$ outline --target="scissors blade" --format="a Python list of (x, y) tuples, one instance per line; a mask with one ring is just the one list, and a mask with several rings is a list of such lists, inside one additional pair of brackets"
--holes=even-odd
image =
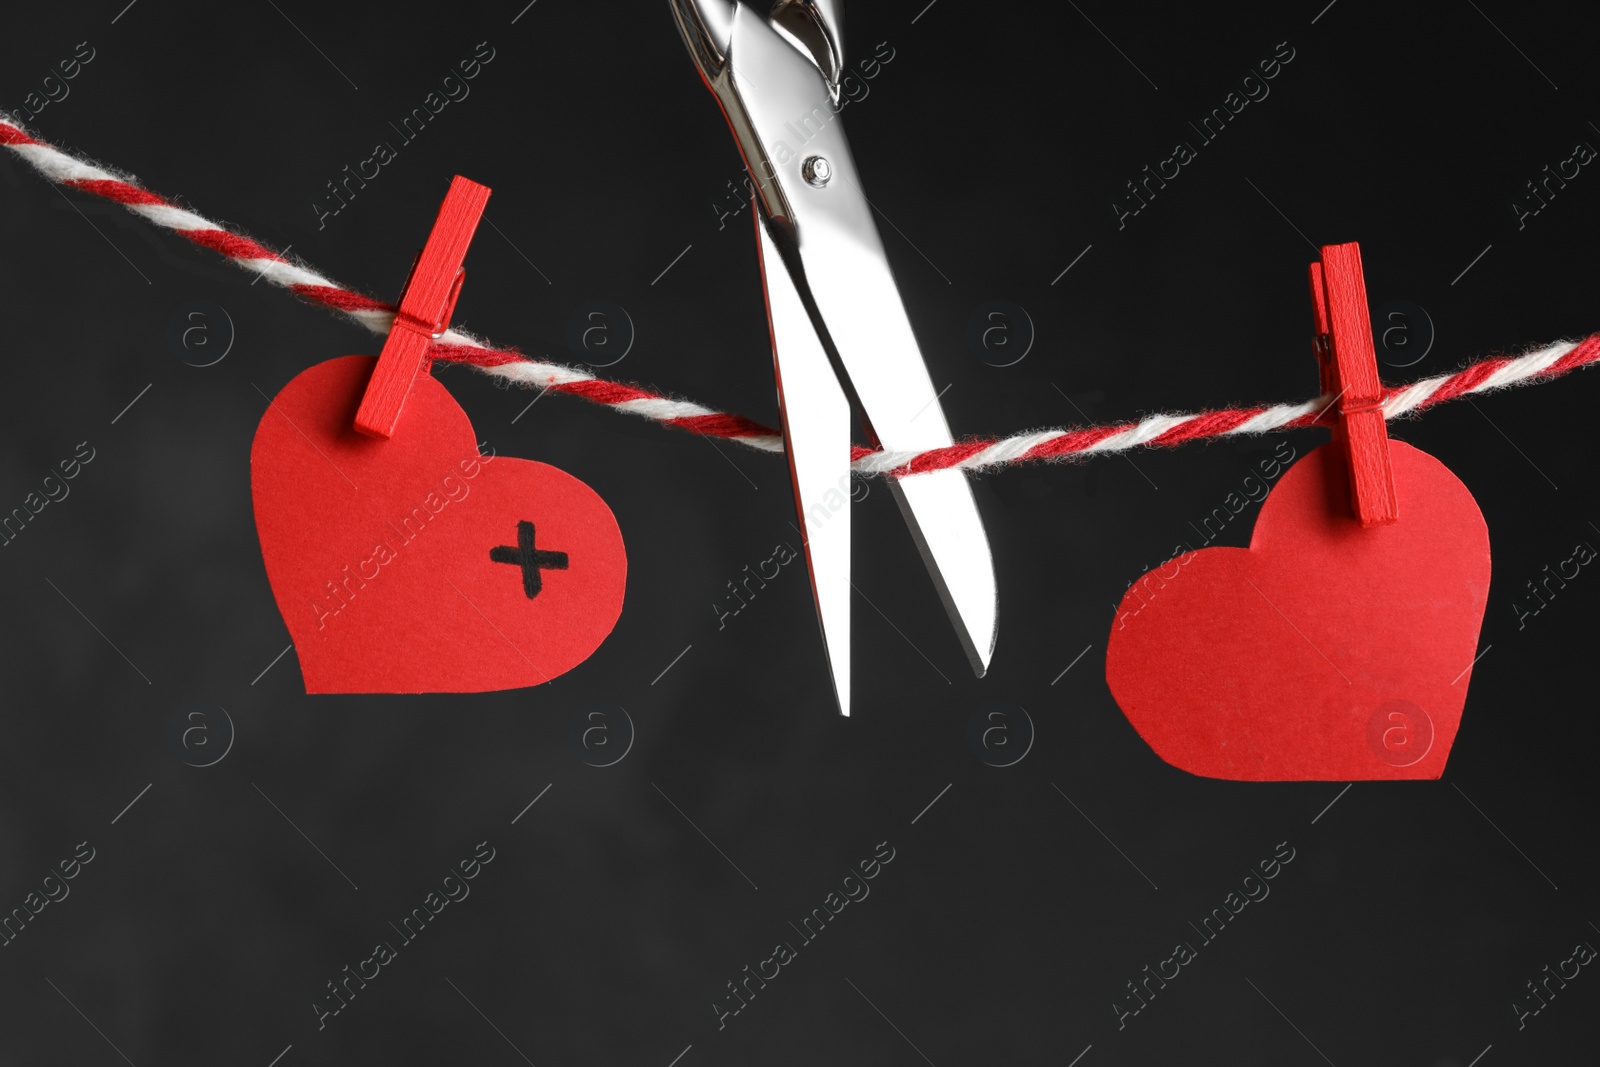
[[(953, 442), (897, 286), (837, 117), (806, 149), (826, 153), (833, 173), (823, 202), (797, 204), (798, 257), (818, 318), (818, 328), (835, 351), (874, 439), (886, 450), (922, 451), (947, 446)], [(946, 470), (891, 480), (890, 485), (975, 673), (982, 678), (990, 662), (997, 632), (997, 596), (991, 552), (971, 488), (962, 471)]]
[[(788, 289), (810, 317), (812, 331), (840, 375), (839, 383), (859, 406), (876, 441), (886, 449), (920, 451), (953, 443), (897, 288), (839, 116), (838, 3), (833, 0), (785, 0), (776, 5), (715, 0), (671, 0), (677, 22), (706, 83), (718, 97), (753, 180), (771, 234), (764, 235), (763, 260), (769, 281), (788, 267)], [(997, 610), (992, 558), (970, 487), (958, 470), (911, 476), (891, 488), (977, 675), (985, 674), (995, 641)], [(768, 20), (777, 13), (781, 28)]]
[(768, 224), (757, 215), (756, 231), (773, 347), (785, 445), (796, 502), (796, 511), (824, 645), (841, 714), (850, 715), (850, 576), (851, 558), (850, 469), (852, 409), (768, 230)]

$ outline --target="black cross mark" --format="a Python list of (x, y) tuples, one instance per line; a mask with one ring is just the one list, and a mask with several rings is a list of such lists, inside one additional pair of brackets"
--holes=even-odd
[(521, 566), (524, 592), (529, 599), (537, 597), (542, 587), (541, 569), (568, 569), (568, 554), (560, 551), (538, 550), (535, 546), (535, 528), (533, 522), (521, 521), (517, 524), (518, 537), (516, 546), (497, 546), (490, 549), (490, 558), (494, 562)]

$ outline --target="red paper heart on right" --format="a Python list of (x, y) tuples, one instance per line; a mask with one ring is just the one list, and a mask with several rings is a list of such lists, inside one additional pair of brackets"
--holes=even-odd
[(1142, 576), (1123, 597), (1107, 644), (1107, 680), (1114, 697), (1137, 731), (1162, 759), (1196, 775), (1241, 781), (1435, 779), (1441, 776), (1458, 729), (1486, 604), (1491, 570), (1487, 527), (1469, 490), (1438, 459), (1393, 439), (1389, 446), (1401, 517), (1395, 524), (1365, 528), (1352, 516), (1345, 458), (1329, 445), (1314, 450), (1286, 472), (1262, 505), (1249, 549), (1218, 547), (1189, 552)]

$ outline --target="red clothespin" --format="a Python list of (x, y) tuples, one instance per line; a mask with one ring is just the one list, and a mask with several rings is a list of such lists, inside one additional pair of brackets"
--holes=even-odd
[(1321, 261), (1310, 264), (1309, 273), (1316, 332), (1314, 347), (1319, 363), (1322, 394), (1335, 396), (1339, 414), (1332, 441), (1348, 458), (1353, 510), (1364, 527), (1396, 522), (1399, 516), (1382, 405), (1384, 393), (1378, 374), (1359, 246), (1355, 242), (1321, 247)]
[(428, 349), (432, 341), (442, 335), (448, 327), (464, 278), (463, 262), (491, 189), (458, 175), (452, 181), (431, 232), (409, 275), (391, 331), (386, 340), (355, 417), (355, 428), (367, 436), (391, 438), (413, 381), (428, 363)]

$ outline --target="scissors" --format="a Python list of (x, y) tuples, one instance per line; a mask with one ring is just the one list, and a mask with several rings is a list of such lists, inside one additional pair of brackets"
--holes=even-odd
[[(677, 25), (703, 79), (720, 104), (756, 189), (758, 249), (770, 326), (784, 440), (819, 621), (840, 712), (849, 715), (851, 570), (849, 484), (854, 413), (858, 411), (869, 441), (884, 449), (922, 451), (953, 443), (895, 282), (839, 116), (843, 61), (839, 0), (669, 0)], [(984, 676), (992, 654), (997, 626), (996, 590), (990, 549), (970, 487), (961, 471), (952, 469), (889, 479), (891, 489), (977, 676)]]

